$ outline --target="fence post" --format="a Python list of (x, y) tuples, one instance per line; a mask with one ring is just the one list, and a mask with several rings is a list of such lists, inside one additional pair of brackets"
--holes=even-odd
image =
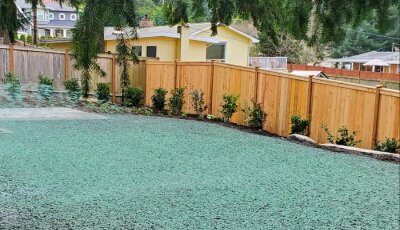
[(377, 85), (376, 87), (375, 98), (374, 115), (373, 119), (373, 123), (372, 138), (371, 149), (374, 149), (377, 139), (378, 121), (379, 117), (380, 103), (380, 89), (385, 87), (382, 85)]
[(65, 81), (69, 80), (69, 53), (68, 49), (65, 49)]
[(115, 81), (116, 75), (115, 65), (116, 59), (115, 54), (112, 54), (112, 81), (111, 85), (112, 89), (112, 102), (115, 103), (116, 101), (116, 87), (115, 89), (116, 85)]
[(178, 74), (177, 61), (179, 60), (175, 59), (174, 62), (174, 83), (175, 89), (179, 88), (178, 83)]
[(212, 114), (213, 100), (213, 94), (214, 76), (214, 72), (215, 60), (212, 60), (211, 63), (211, 76), (210, 83), (209, 100), (209, 114)]
[(259, 67), (255, 67), (255, 92), (254, 99), (257, 104), (258, 102), (258, 91), (259, 75)]
[(10, 72), (13, 73), (14, 73), (14, 46), (13, 44), (9, 44), (9, 64)]
[(314, 76), (310, 75), (308, 81), (308, 90), (307, 113), (307, 118), (310, 122), (308, 127), (307, 134), (310, 135), (312, 118), (312, 112), (313, 100), (312, 102), (313, 94), (313, 77)]

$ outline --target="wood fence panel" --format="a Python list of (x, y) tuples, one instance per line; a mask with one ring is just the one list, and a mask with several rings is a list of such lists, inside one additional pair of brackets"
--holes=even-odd
[(2, 79), (6, 73), (10, 72), (9, 56), (9, 52), (8, 47), (5, 49), (0, 49), (0, 79)]
[(209, 101), (211, 78), (211, 63), (207, 62), (203, 63), (181, 62), (177, 62), (177, 66), (178, 86), (186, 88), (185, 93), (185, 106), (184, 111), (188, 113), (196, 113), (192, 107), (191, 103), (192, 103), (190, 94), (195, 90), (200, 90), (204, 92), (204, 98), (206, 105), (210, 105), (210, 99)]
[[(129, 62), (129, 82), (130, 82), (129, 86), (136, 87), (141, 87), (143, 90), (145, 87), (145, 62), (143, 61), (139, 61), (139, 63), (137, 63)], [(118, 94), (122, 94), (121, 79), (122, 68), (117, 64), (116, 67), (116, 93)], [(111, 83), (111, 78), (110, 81)]]
[(28, 50), (14, 49), (15, 74), (19, 76), (22, 84), (26, 87), (32, 89), (36, 89), (38, 82), (38, 76), (39, 74), (47, 76), (54, 80), (54, 84), (56, 89), (62, 89), (65, 76), (65, 63), (65, 58), (63, 54), (57, 53), (48, 53)]
[(295, 77), (289, 78), (270, 72), (261, 71), (259, 77), (259, 92), (263, 92), (258, 97), (258, 102), (261, 103), (265, 113), (267, 113), (267, 119), (264, 128), (266, 131), (283, 136), (288, 136), (290, 133), (290, 119), (293, 114), (298, 114), (305, 118), (307, 117), (308, 86), (308, 80)]
[(213, 100), (212, 114), (222, 118), (221, 109), (221, 105), (223, 101), (223, 95), (230, 94), (239, 95), (239, 110), (233, 116), (231, 122), (243, 125), (247, 125), (247, 121), (248, 115), (241, 110), (251, 105), (251, 101), (254, 97), (255, 89), (255, 81), (256, 77), (254, 68), (241, 67), (217, 63), (215, 63), (214, 72)]
[(313, 88), (313, 103), (311, 127), (311, 138), (312, 138), (319, 143), (327, 143), (327, 135), (323, 129), (321, 128), (322, 124), (327, 124), (330, 131), (334, 136), (337, 136), (337, 132), (340, 127), (344, 126), (350, 130), (348, 131), (357, 131), (356, 139), (363, 141), (357, 146), (365, 148), (370, 148), (372, 140), (374, 111), (375, 107), (374, 101), (375, 97), (375, 89), (365, 87), (348, 85), (348, 87), (343, 83), (330, 84), (330, 82), (325, 80), (314, 79)]
[(377, 134), (377, 141), (384, 141), (385, 138), (394, 138), (398, 141), (400, 141), (400, 96), (399, 92), (391, 90), (382, 89), (380, 96), (380, 103), (378, 115)]
[(170, 93), (175, 87), (175, 62), (160, 62), (148, 61), (146, 67), (146, 86), (145, 93), (146, 91), (145, 101), (145, 105), (150, 106), (152, 105), (151, 98), (154, 93), (154, 89), (161, 87), (168, 90), (167, 98), (169, 98)]

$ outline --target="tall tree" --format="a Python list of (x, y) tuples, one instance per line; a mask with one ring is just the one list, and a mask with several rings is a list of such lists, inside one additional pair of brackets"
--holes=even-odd
[(3, 37), (3, 42), (4, 44), (13, 43), (15, 42), (15, 37), (14, 37), (16, 32), (22, 25), (23, 21), (22, 17), (19, 17), (19, 15), (17, 7), (15, 3), (15, 0), (0, 0), (0, 37)]
[[(203, 15), (206, 9), (205, 4), (211, 13), (211, 22), (213, 34), (217, 34), (217, 27), (219, 23), (229, 25), (234, 17), (238, 17), (251, 19), (260, 32), (265, 33), (275, 41), (277, 41), (279, 35), (277, 27), (283, 25), (286, 31), (296, 39), (307, 39), (311, 45), (314, 42), (337, 42), (343, 39), (345, 32), (342, 25), (347, 24), (358, 25), (372, 10), (376, 10), (378, 18), (377, 27), (381, 31), (385, 30), (388, 19), (386, 12), (388, 8), (394, 0), (166, 0), (166, 10), (170, 24), (185, 23), (189, 20), (190, 11), (195, 12), (196, 15)], [(188, 7), (192, 1), (192, 8)]]
[(118, 33), (117, 39), (118, 43), (117, 48), (118, 53), (117, 62), (123, 67), (121, 80), (124, 88), (129, 82), (127, 69), (129, 66), (128, 61), (132, 60), (136, 60), (133, 50), (127, 44), (131, 39), (135, 39), (137, 35), (136, 32), (137, 23), (136, 14), (136, 1), (132, 0), (121, 0), (117, 1), (111, 0), (86, 0), (83, 12), (73, 31), (73, 53), (75, 61), (75, 67), (82, 70), (81, 83), (84, 96), (88, 97), (92, 71), (104, 76), (104, 72), (96, 62), (98, 54), (101, 50), (102, 45), (98, 41), (104, 37), (104, 27), (111, 26), (115, 28)]
[(38, 46), (39, 42), (38, 35), (38, 20), (37, 16), (38, 12), (38, 7), (39, 5), (44, 6), (42, 0), (25, 0), (26, 2), (31, 4), (33, 20), (34, 31), (33, 32), (33, 42), (35, 46)]

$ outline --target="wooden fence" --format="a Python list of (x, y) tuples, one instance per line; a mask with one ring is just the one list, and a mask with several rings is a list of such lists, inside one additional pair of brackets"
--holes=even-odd
[[(305, 118), (311, 118), (310, 134), (312, 138), (319, 143), (326, 143), (327, 135), (320, 126), (325, 123), (334, 134), (342, 126), (358, 132), (357, 138), (363, 141), (357, 146), (365, 148), (373, 148), (376, 141), (382, 141), (386, 137), (400, 140), (400, 92), (378, 87), (372, 87), (330, 80), (299, 77), (289, 74), (269, 71), (256, 68), (238, 66), (214, 62), (182, 62), (142, 61), (138, 64), (132, 65), (130, 79), (133, 86), (142, 86), (145, 90), (145, 104), (151, 107), (151, 97), (156, 88), (161, 87), (170, 91), (179, 87), (186, 87), (185, 112), (193, 112), (189, 93), (196, 89), (201, 90), (205, 93), (205, 100), (208, 106), (207, 113), (222, 117), (221, 106), (223, 94), (235, 94), (240, 96), (239, 101), (241, 109), (251, 106), (251, 101), (255, 100), (262, 105), (263, 109), (268, 115), (263, 130), (286, 137), (290, 134), (290, 119), (292, 115), (298, 114)], [(53, 78), (57, 87), (62, 89), (62, 82), (67, 79), (80, 77), (80, 73), (73, 68), (74, 63), (69, 53), (56, 51), (21, 47), (4, 46), (0, 45), (0, 76), (8, 72), (14, 72), (20, 76), (22, 83), (37, 85), (37, 75), (41, 73)], [(91, 85), (91, 92), (95, 89), (97, 82), (112, 83), (112, 96), (114, 103), (121, 92), (120, 81), (120, 69), (116, 62), (114, 54), (98, 56), (98, 63), (106, 73), (106, 77), (100, 77), (94, 74)], [(232, 122), (243, 125), (247, 125), (248, 114), (240, 110), (232, 117)]]
[(298, 70), (317, 71), (321, 71), (327, 75), (330, 76), (337, 76), (335, 77), (341, 76), (363, 80), (378, 80), (394, 82), (400, 82), (400, 74), (392, 73), (375, 72), (365, 71), (357, 71), (351, 70), (341, 69), (326, 67), (313, 66), (296, 64), (288, 64), (288, 67), (287, 67), (289, 71)]
[[(60, 90), (64, 89), (63, 82), (71, 78), (80, 78), (81, 72), (73, 68), (74, 62), (71, 55), (67, 50), (64, 52), (45, 49), (0, 45), (0, 80), (7, 72), (13, 72), (20, 77), (21, 84), (27, 89), (36, 89), (38, 80), (38, 75), (41, 74), (48, 76), (53, 79), (56, 89)], [(100, 82), (110, 83), (112, 87), (113, 97), (113, 101), (116, 101), (116, 97), (121, 94), (120, 79), (120, 68), (116, 62), (115, 54), (102, 54), (98, 56), (97, 63), (107, 74), (103, 77), (99, 77), (101, 76), (93, 71), (90, 87), (90, 92), (93, 93), (96, 88), (96, 84)], [(139, 63), (135, 64), (131, 63), (130, 80), (133, 86), (140, 86), (144, 88), (145, 65), (143, 59)]]
[[(170, 91), (178, 87), (186, 87), (186, 98), (185, 112), (193, 112), (190, 106), (191, 102), (188, 94), (195, 89), (202, 90), (205, 94), (205, 100), (208, 106), (208, 114), (220, 116), (222, 98), (223, 94), (235, 94), (240, 96), (239, 102), (241, 109), (250, 106), (253, 99), (262, 105), (263, 109), (268, 115), (264, 130), (282, 136), (288, 136), (290, 132), (290, 119), (292, 115), (297, 114), (311, 119), (310, 133), (312, 138), (319, 143), (327, 143), (327, 136), (321, 125), (326, 124), (333, 134), (342, 126), (358, 132), (357, 138), (363, 141), (357, 146), (365, 148), (373, 148), (376, 141), (381, 141), (388, 137), (400, 140), (400, 96), (399, 91), (385, 89), (380, 87), (372, 87), (323, 79), (298, 77), (288, 74), (269, 71), (256, 68), (243, 67), (214, 62), (162, 62), (146, 61), (146, 87), (145, 104), (151, 107), (151, 99), (154, 89), (161, 87)], [(242, 110), (233, 115), (232, 122), (243, 125), (247, 125), (248, 115)]]

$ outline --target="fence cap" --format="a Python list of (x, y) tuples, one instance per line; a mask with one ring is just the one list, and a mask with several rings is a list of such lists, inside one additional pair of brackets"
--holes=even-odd
[(385, 86), (381, 84), (377, 85), (376, 84), (376, 88), (385, 88)]

